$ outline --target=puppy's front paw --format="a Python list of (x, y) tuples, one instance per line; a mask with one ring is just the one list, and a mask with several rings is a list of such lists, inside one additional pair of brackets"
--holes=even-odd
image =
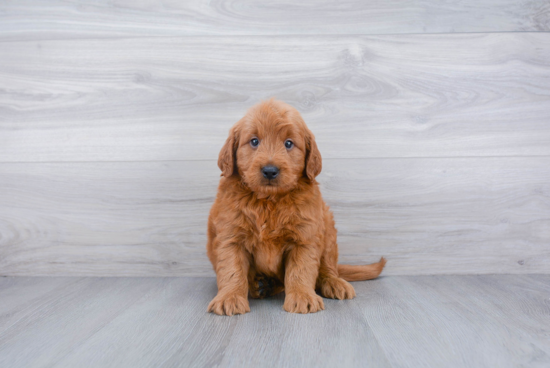
[(293, 313), (314, 313), (324, 309), (324, 304), (322, 298), (314, 293), (294, 292), (286, 295), (283, 308), (288, 312)]
[(323, 296), (327, 298), (338, 299), (353, 299), (356, 295), (355, 291), (352, 285), (346, 281), (340, 278), (333, 277), (329, 277), (322, 280), (320, 287), (320, 291)]
[(219, 315), (224, 315), (231, 316), (237, 314), (242, 314), (250, 312), (249, 302), (245, 297), (235, 294), (226, 294), (222, 295), (218, 294), (210, 303), (208, 307), (208, 312), (212, 312)]

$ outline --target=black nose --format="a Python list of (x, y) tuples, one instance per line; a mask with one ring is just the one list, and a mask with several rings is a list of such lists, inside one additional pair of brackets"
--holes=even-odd
[(275, 179), (278, 175), (279, 174), (279, 170), (277, 167), (273, 166), (266, 166), (264, 167), (263, 167), (261, 171), (262, 171), (264, 177), (271, 180), (271, 179)]

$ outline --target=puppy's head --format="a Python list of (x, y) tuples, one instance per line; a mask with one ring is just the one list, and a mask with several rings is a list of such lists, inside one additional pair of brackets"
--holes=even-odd
[(313, 135), (306, 125), (297, 110), (287, 104), (272, 99), (261, 103), (251, 108), (244, 117), (231, 128), (229, 135), (219, 155), (218, 165), (222, 171), (223, 176), (239, 175), (245, 184), (254, 192), (265, 194), (285, 193), (293, 189), (301, 177), (306, 177), (312, 182), (321, 171), (322, 167), (322, 160)]

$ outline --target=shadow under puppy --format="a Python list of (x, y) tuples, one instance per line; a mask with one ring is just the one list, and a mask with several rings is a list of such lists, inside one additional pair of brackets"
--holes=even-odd
[(208, 306), (208, 311), (221, 315), (243, 314), (250, 311), (248, 297), (261, 298), (285, 291), (284, 310), (295, 313), (311, 313), (324, 309), (323, 299), (315, 293), (316, 288), (325, 298), (350, 299), (355, 297), (355, 289), (347, 282), (374, 279), (381, 273), (386, 261), (383, 257), (378, 263), (360, 266), (338, 265), (337, 232), (331, 211), (324, 201), (315, 178), (321, 172), (322, 160), (313, 135), (296, 109), (287, 104), (272, 99), (252, 107), (243, 118), (233, 126), (219, 156), (218, 165), (222, 171), (217, 196), (209, 215), (207, 253), (217, 275), (218, 294)]

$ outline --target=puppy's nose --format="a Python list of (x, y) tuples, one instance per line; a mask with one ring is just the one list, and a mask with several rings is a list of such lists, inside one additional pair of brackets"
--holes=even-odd
[(271, 179), (275, 179), (278, 175), (279, 174), (279, 170), (277, 167), (273, 166), (269, 165), (271, 166), (267, 166), (263, 167), (261, 171), (262, 171), (264, 177), (271, 180)]

